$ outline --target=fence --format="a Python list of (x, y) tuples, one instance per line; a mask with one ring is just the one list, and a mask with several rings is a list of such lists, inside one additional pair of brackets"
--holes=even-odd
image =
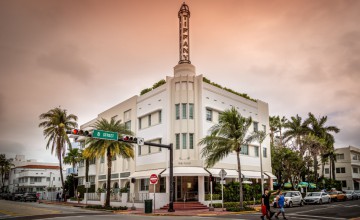
[(92, 201), (100, 201), (100, 195), (102, 194), (98, 193), (87, 193), (87, 200)]
[(133, 198), (135, 203), (140, 203), (145, 202), (143, 201), (149, 199), (149, 193), (130, 193), (128, 198), (128, 202), (133, 202)]

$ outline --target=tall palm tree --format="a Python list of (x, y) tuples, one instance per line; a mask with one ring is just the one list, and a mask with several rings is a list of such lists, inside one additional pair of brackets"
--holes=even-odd
[(264, 192), (264, 177), (263, 173), (262, 158), (262, 146), (261, 146), (267, 135), (265, 131), (257, 131), (250, 134), (252, 135), (248, 137), (247, 140), (249, 143), (253, 141), (257, 141), (259, 144), (260, 157), (261, 179), (261, 189), (262, 195)]
[[(134, 158), (134, 151), (131, 143), (99, 139), (90, 138), (86, 140), (88, 146), (84, 152), (86, 157), (94, 157), (92, 156), (100, 157), (106, 155), (107, 159), (107, 181), (106, 188), (107, 186), (106, 199), (105, 206), (110, 206), (110, 186), (111, 178), (112, 158), (116, 156), (120, 156), (124, 158)], [(113, 118), (109, 121), (103, 118), (99, 120), (94, 124), (95, 129), (116, 132), (122, 135), (134, 135), (130, 130), (126, 129), (125, 125), (120, 120), (116, 120)]]
[(14, 164), (12, 163), (12, 159), (7, 159), (5, 154), (0, 154), (0, 170), (2, 186), (1, 188), (3, 193), (4, 192), (5, 186), (5, 175), (10, 172), (12, 166), (13, 168)]
[(285, 144), (291, 140), (294, 140), (295, 142), (295, 146), (294, 148), (299, 150), (301, 155), (303, 155), (305, 151), (305, 150), (301, 144), (301, 138), (306, 134), (307, 130), (306, 124), (302, 121), (302, 118), (298, 115), (294, 116), (293, 116), (284, 124), (284, 128), (286, 128), (286, 130), (283, 135)]
[(237, 164), (239, 175), (240, 199), (239, 203), (241, 210), (243, 207), (243, 200), (242, 177), (241, 171), (240, 152), (242, 146), (248, 144), (246, 136), (249, 128), (252, 123), (251, 117), (249, 118), (242, 117), (236, 109), (233, 106), (230, 110), (226, 110), (220, 114), (219, 119), (219, 123), (215, 125), (210, 128), (210, 135), (207, 136), (200, 140), (199, 145), (205, 145), (201, 152), (202, 156), (206, 158), (205, 161), (207, 167), (213, 167), (217, 162), (226, 157), (231, 153), (235, 151), (237, 158)]
[(278, 131), (280, 120), (279, 116), (270, 116), (269, 119), (270, 132), (270, 136), (271, 146), (273, 146), (274, 145), (274, 141), (275, 135)]
[(65, 189), (64, 181), (62, 169), (62, 159), (65, 155), (66, 150), (65, 143), (67, 143), (70, 147), (71, 145), (70, 141), (66, 133), (66, 131), (74, 128), (78, 126), (76, 120), (77, 122), (77, 116), (72, 114), (67, 115), (67, 110), (57, 107), (52, 109), (45, 113), (42, 113), (38, 118), (43, 121), (38, 125), (44, 129), (43, 132), (44, 137), (48, 140), (46, 145), (46, 149), (50, 149), (48, 148), (51, 147), (51, 154), (55, 153), (58, 158), (59, 162), (59, 166), (62, 185), (62, 189)]
[[(73, 171), (74, 172), (75, 172), (75, 168), (76, 164), (78, 164), (81, 160), (81, 154), (78, 148), (73, 148), (75, 149), (70, 149), (67, 154), (64, 158), (63, 162), (65, 163), (63, 164), (68, 164), (72, 165)], [(74, 194), (76, 191), (75, 180), (73, 183)], [(74, 173), (71, 174), (74, 175)]]
[[(325, 142), (322, 146), (323, 148), (319, 148), (318, 151), (320, 151), (324, 152), (324, 148), (327, 147), (329, 149), (333, 148), (333, 144), (335, 143), (335, 139), (333, 135), (330, 133), (337, 133), (341, 130), (335, 126), (327, 126), (325, 125), (327, 121), (327, 116), (325, 116), (317, 118), (310, 112), (308, 115), (308, 119), (306, 119), (304, 123), (308, 128), (308, 132), (314, 135)], [(318, 164), (317, 157), (315, 158), (314, 156), (314, 169), (317, 164)], [(315, 176), (315, 178), (317, 174), (317, 170), (318, 169), (314, 170)], [(316, 156), (319, 153), (315, 153)]]

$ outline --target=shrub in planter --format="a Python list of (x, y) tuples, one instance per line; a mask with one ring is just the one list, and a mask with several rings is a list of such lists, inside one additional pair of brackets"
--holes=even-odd
[(226, 208), (226, 211), (236, 212), (243, 211), (254, 211), (255, 209), (250, 207), (246, 207), (245, 205), (244, 209), (240, 209), (240, 207), (238, 206), (234, 207), (232, 207)]

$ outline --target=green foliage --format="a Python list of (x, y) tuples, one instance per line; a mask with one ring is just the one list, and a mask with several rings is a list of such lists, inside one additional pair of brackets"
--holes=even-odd
[[(84, 193), (86, 192), (86, 189), (84, 185), (81, 185), (77, 187), (77, 191), (80, 192), (80, 197), (84, 197)], [(88, 190), (88, 193), (94, 193), (95, 191), (95, 186), (93, 183)]]
[(71, 197), (75, 196), (74, 188), (74, 184), (76, 187), (78, 183), (78, 179), (76, 177), (75, 179), (73, 175), (69, 175), (66, 177), (65, 186), (65, 191), (68, 192), (69, 196)]
[(258, 101), (254, 99), (249, 96), (245, 93), (240, 93), (233, 90), (229, 88), (224, 87), (216, 83), (211, 81), (205, 77), (203, 77), (203, 82), (207, 83), (219, 88), (227, 91), (234, 94), (242, 97), (252, 101), (256, 102)]
[(124, 187), (120, 189), (120, 193), (128, 193), (129, 189), (126, 187)]
[[(212, 199), (215, 200), (221, 200), (221, 194), (212, 194)], [(205, 196), (205, 200), (208, 201), (212, 200), (211, 199), (211, 195), (210, 194), (206, 194)]]
[[(239, 208), (239, 202), (224, 202), (224, 209), (225, 207), (228, 212), (230, 210), (228, 209)], [(248, 207), (249, 205), (253, 205), (253, 201), (244, 201), (244, 207)], [(220, 203), (213, 203), (213, 207), (216, 208), (222, 208), (222, 204)], [(260, 204), (261, 202), (262, 201), (258, 200), (257, 199), (256, 204)]]
[(238, 206), (234, 207), (232, 207), (226, 208), (226, 211), (234, 212), (247, 211), (254, 211), (255, 209), (251, 207), (248, 207), (246, 206), (242, 209)]
[[(230, 182), (224, 185), (224, 201), (227, 202), (234, 202), (239, 200), (239, 182)], [(247, 184), (243, 184), (243, 191), (244, 201), (252, 201), (252, 204), (254, 198), (257, 200), (261, 199), (261, 186), (258, 184), (252, 184), (254, 185)], [(221, 185), (216, 185), (215, 191), (220, 190), (221, 192)], [(218, 199), (221, 199), (221, 195), (220, 193), (220, 198)], [(239, 204), (238, 202), (237, 205)]]
[(140, 93), (140, 95), (143, 95), (161, 86), (162, 85), (166, 84), (166, 81), (163, 79), (159, 81), (155, 83), (154, 83), (152, 87), (143, 89)]
[(95, 205), (89, 205), (87, 206), (86, 207), (86, 208), (91, 209), (110, 210), (126, 210), (129, 208), (126, 206), (121, 206), (117, 207), (113, 206), (109, 206)]

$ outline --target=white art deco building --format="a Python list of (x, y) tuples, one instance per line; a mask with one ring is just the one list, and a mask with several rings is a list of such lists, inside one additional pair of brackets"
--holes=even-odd
[[(244, 117), (252, 117), (254, 122), (249, 130), (249, 134), (255, 130), (261, 129), (269, 133), (269, 115), (268, 104), (259, 100), (254, 100), (237, 93), (232, 92), (215, 85), (201, 75), (197, 75), (195, 67), (190, 61), (189, 23), (190, 15), (188, 6), (184, 3), (181, 7), (179, 13), (179, 62), (174, 68), (174, 75), (166, 77), (166, 81), (160, 81), (156, 87), (142, 95), (132, 97), (99, 114), (97, 118), (81, 126), (81, 129), (91, 129), (91, 125), (98, 119), (102, 118), (109, 119), (113, 117), (125, 123), (138, 137), (142, 137), (148, 142), (167, 144), (173, 143), (174, 149), (174, 161), (175, 201), (181, 201), (188, 200), (204, 202), (205, 194), (209, 193), (209, 174), (217, 177), (221, 168), (227, 171), (227, 181), (237, 180), (238, 176), (236, 154), (231, 154), (211, 168), (205, 168), (204, 158), (200, 157), (203, 146), (198, 145), (199, 140), (206, 136), (210, 127), (217, 123), (219, 115), (222, 111), (235, 107)], [(153, 192), (153, 188), (149, 186), (149, 178), (151, 174), (161, 175), (160, 181), (156, 186), (156, 191), (160, 193), (169, 193), (169, 153), (167, 149), (163, 149), (146, 146), (135, 146), (135, 160), (130, 160), (119, 158), (114, 159), (111, 178), (111, 188), (117, 188), (128, 187), (132, 193), (136, 194)], [(242, 173), (247, 180), (258, 181), (261, 177), (260, 172), (259, 143), (254, 143), (253, 145), (243, 146), (241, 155)], [(106, 187), (106, 158), (99, 158), (90, 165), (89, 174), (96, 189)], [(263, 149), (263, 165), (265, 178), (272, 187), (272, 178), (276, 177), (271, 173), (270, 142), (268, 135), (262, 145)], [(84, 184), (85, 168), (80, 166), (79, 171), (80, 184)]]

